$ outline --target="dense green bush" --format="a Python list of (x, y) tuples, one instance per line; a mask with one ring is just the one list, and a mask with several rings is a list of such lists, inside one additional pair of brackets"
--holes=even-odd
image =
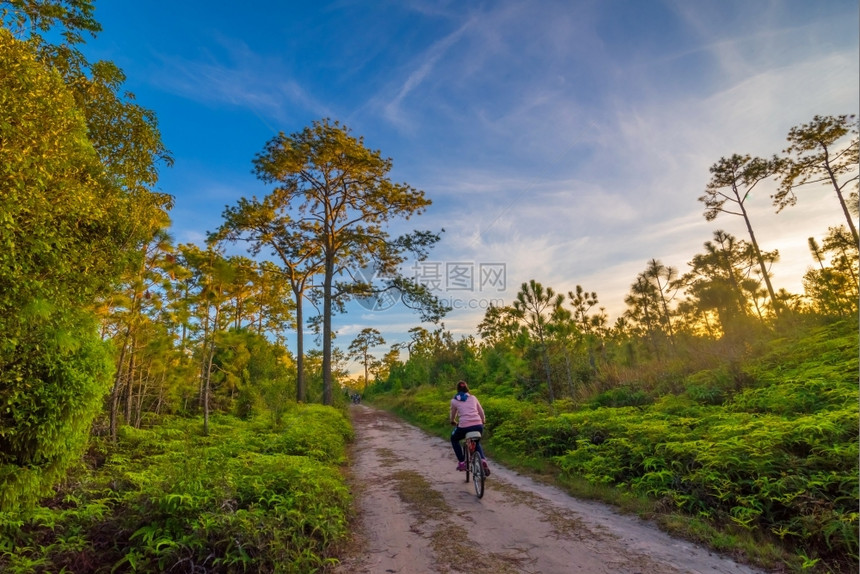
[(72, 322), (67, 312), (65, 324), (53, 325), (32, 321), (28, 336), (0, 355), (0, 402), (3, 406), (0, 412), (0, 511), (30, 506), (41, 496), (48, 494), (56, 482), (62, 478), (71, 463), (81, 455), (93, 420), (110, 383), (112, 361), (106, 345), (99, 340), (93, 324), (84, 317)]
[(652, 399), (644, 390), (627, 387), (618, 387), (606, 391), (596, 396), (592, 401), (595, 406), (619, 407), (630, 406), (638, 406), (650, 403)]
[[(799, 343), (780, 341), (763, 357), (747, 364), (746, 377), (752, 386), (735, 393), (719, 408), (699, 391), (706, 374), (694, 376), (689, 397), (706, 405), (679, 405), (677, 401), (659, 401), (648, 409), (602, 408), (556, 418), (567, 419), (571, 432), (541, 449), (547, 456), (564, 447), (570, 450), (555, 459), (564, 472), (585, 477), (588, 481), (632, 489), (634, 493), (669, 499), (679, 509), (720, 521), (771, 532), (802, 552), (836, 561), (856, 561), (858, 550), (858, 447), (857, 336), (842, 327), (821, 328)], [(711, 380), (726, 380), (720, 371)]]
[(199, 421), (172, 419), (150, 430), (122, 428), (119, 450), (110, 454), (99, 470), (89, 473), (82, 469), (49, 502), (30, 513), (0, 513), (0, 570), (8, 572), (58, 571), (87, 572), (133, 571), (210, 572), (313, 572), (329, 564), (332, 544), (345, 539), (351, 498), (339, 468), (353, 432), (342, 411), (317, 405), (293, 407), (276, 426), (261, 418), (245, 421), (232, 417), (212, 417), (209, 436), (202, 436)]

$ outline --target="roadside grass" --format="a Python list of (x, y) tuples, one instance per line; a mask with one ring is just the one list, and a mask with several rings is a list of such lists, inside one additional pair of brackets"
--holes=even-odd
[(326, 571), (336, 562), (331, 550), (346, 539), (352, 498), (340, 470), (353, 429), (342, 411), (316, 405), (294, 405), (276, 425), (268, 417), (245, 421), (229, 416), (212, 416), (209, 436), (202, 436), (200, 421), (173, 417), (150, 429), (123, 428), (117, 445), (93, 444), (89, 459), (94, 466), (81, 465), (56, 492), (55, 496), (30, 511), (0, 514), (0, 570), (10, 573), (49, 572), (268, 572), (301, 573)]

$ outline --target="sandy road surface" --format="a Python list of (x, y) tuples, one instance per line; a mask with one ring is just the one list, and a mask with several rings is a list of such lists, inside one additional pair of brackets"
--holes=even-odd
[(464, 473), (454, 471), (456, 463), (448, 442), (427, 434), (385, 412), (362, 405), (352, 405), (351, 412), (356, 433), (352, 471), (360, 517), (356, 545), (336, 571), (341, 574), (420, 574), (464, 572), (560, 574), (564, 573), (651, 574), (695, 573), (708, 574), (753, 574), (759, 571), (713, 554), (693, 544), (673, 538), (635, 517), (621, 515), (600, 504), (577, 500), (560, 491), (493, 464), (483, 500), (476, 497), (471, 483), (466, 485)]

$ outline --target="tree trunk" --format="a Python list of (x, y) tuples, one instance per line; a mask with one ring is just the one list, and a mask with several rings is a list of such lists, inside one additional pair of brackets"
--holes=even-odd
[(548, 390), (548, 399), (551, 406), (554, 401), (554, 392), (552, 387), (551, 372), (547, 348), (543, 335), (541, 334), (540, 338), (541, 350)]
[(741, 205), (743, 216), (749, 233), (756, 257), (760, 267), (771, 301), (773, 310), (776, 316), (779, 317), (780, 313), (779, 305), (765, 264), (747, 214), (745, 208)]
[(670, 343), (673, 349), (675, 348), (674, 332), (669, 311), (668, 306), (663, 289), (658, 279), (658, 287), (660, 291), (661, 301), (663, 309), (663, 312), (668, 331)]
[(854, 272), (854, 267), (849, 263), (852, 261), (852, 257), (846, 253), (844, 246), (840, 245), (839, 250), (842, 256), (846, 262), (849, 262), (848, 269), (855, 286), (855, 288), (860, 288), (860, 283), (857, 276)]
[(364, 369), (364, 381), (363, 394), (366, 394), (367, 390), (368, 382), (368, 369), (369, 359), (367, 350), (365, 350), (364, 355), (363, 361)]
[(643, 309), (648, 337), (650, 345), (658, 361), (663, 357), (656, 339), (651, 314), (647, 293), (643, 295)]
[(858, 236), (858, 231), (854, 223), (853, 217), (851, 215), (835, 176), (830, 165), (829, 158), (826, 148), (825, 147), (826, 167), (831, 182), (836, 192), (844, 214), (848, 223), (849, 228), (853, 236), (855, 245), (860, 244), (860, 236)]
[(118, 412), (122, 378), (123, 374), (123, 368), (128, 341), (130, 327), (127, 327), (123, 344), (120, 355), (113, 385), (110, 396), (110, 410), (109, 423), (111, 440), (115, 442), (117, 438), (118, 424)]
[(568, 382), (569, 394), (572, 400), (574, 396), (573, 380), (572, 375), (570, 361), (570, 353), (565, 349), (564, 353), (567, 381)]
[(200, 373), (200, 384), (198, 392), (198, 403), (201, 408), (203, 407), (206, 381), (207, 360), (208, 358), (206, 352), (210, 338), (210, 327), (208, 304), (207, 307), (203, 322), (203, 334), (202, 341), (203, 353), (201, 354)]
[(304, 372), (303, 328), (303, 296), (301, 288), (293, 287), (296, 305), (296, 349), (297, 353), (296, 358), (297, 373), (296, 386), (296, 400), (301, 403), (306, 401), (306, 388)]
[(322, 361), (323, 379), (323, 405), (333, 405), (333, 389), (331, 361), (332, 349), (331, 331), (332, 325), (332, 292), (334, 268), (334, 255), (330, 252), (326, 254), (323, 293), (323, 357)]
[(165, 388), (166, 374), (166, 370), (162, 371), (161, 379), (159, 384), (159, 388), (157, 400), (154, 410), (155, 415), (160, 415), (164, 399)]
[(140, 429), (142, 421), (143, 402), (149, 387), (150, 373), (148, 372), (146, 377), (141, 380), (138, 386), (139, 391), (137, 397), (135, 408), (134, 427)]
[(203, 384), (202, 403), (204, 418), (204, 436), (208, 436), (209, 432), (209, 409), (211, 385), (211, 381), (212, 365), (214, 360), (214, 356), (216, 348), (215, 343), (215, 337), (220, 321), (220, 306), (215, 306), (215, 317), (213, 322), (213, 326), (211, 330), (211, 339), (209, 343), (209, 350), (207, 358)]
[(129, 359), (129, 366), (127, 376), (127, 380), (125, 402), (125, 421), (127, 425), (132, 425), (132, 419), (134, 383), (136, 364), (136, 336), (132, 335), (130, 346), (131, 353)]
[(204, 436), (209, 436), (209, 403), (210, 391), (211, 371), (215, 349), (214, 340), (210, 345), (204, 380), (203, 391), (203, 398), (202, 403), (204, 418), (204, 423), (203, 432)]

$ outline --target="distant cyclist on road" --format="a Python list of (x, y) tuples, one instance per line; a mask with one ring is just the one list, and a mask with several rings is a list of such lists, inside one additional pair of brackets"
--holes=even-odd
[[(478, 399), (470, 393), (467, 383), (461, 380), (457, 384), (457, 393), (450, 401), (450, 423), (457, 426), (451, 433), (451, 444), (458, 461), (457, 471), (465, 471), (465, 457), (460, 443), (465, 437), (468, 432), (477, 431), (483, 433), (485, 421), (485, 413)], [(491, 474), (481, 445), (479, 442), (477, 449), (481, 457), (486, 477)]]

